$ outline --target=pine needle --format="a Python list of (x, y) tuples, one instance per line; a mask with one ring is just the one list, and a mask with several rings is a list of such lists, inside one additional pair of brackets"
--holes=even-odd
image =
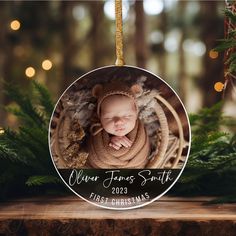
[(26, 185), (31, 186), (41, 186), (45, 184), (56, 184), (61, 183), (61, 180), (57, 177), (49, 175), (47, 176), (43, 175), (45, 176), (36, 175), (38, 176), (33, 176), (29, 177), (27, 181), (26, 180)]

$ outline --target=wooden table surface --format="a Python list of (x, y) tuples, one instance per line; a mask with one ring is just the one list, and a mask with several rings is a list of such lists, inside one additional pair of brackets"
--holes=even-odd
[(141, 208), (122, 211), (103, 209), (88, 203), (75, 196), (69, 196), (65, 197), (43, 197), (19, 199), (0, 202), (0, 234), (8, 235), (105, 235), (169, 235), (178, 235), (182, 236), (187, 235), (236, 235), (236, 204), (224, 204), (206, 205), (208, 198), (186, 198), (164, 197), (155, 202)]

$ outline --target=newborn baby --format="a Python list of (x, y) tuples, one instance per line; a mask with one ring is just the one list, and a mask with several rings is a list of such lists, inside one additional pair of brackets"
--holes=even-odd
[(138, 114), (137, 109), (133, 100), (127, 96), (121, 95), (115, 95), (105, 98), (101, 105), (101, 124), (105, 131), (112, 135), (111, 137), (109, 145), (117, 150), (119, 150), (122, 146), (127, 148), (132, 145), (132, 141), (125, 136), (127, 134), (134, 129)]
[(93, 124), (90, 129), (91, 135), (88, 146), (89, 150), (89, 154), (87, 162), (87, 166), (95, 168), (144, 168), (147, 162), (147, 158), (149, 153), (149, 142), (147, 134), (142, 122), (138, 118), (138, 110), (136, 102), (135, 95), (141, 91), (141, 87), (137, 85), (134, 85), (130, 88), (124, 84), (116, 82), (104, 86), (100, 85), (95, 85), (91, 94), (97, 98), (97, 115), (100, 121), (100, 122)]

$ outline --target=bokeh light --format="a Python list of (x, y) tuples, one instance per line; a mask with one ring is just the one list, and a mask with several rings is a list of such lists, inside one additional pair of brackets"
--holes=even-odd
[(213, 49), (209, 51), (209, 57), (212, 59), (214, 59), (218, 58), (219, 53), (216, 51), (214, 51)]
[(50, 70), (52, 67), (52, 62), (49, 60), (47, 59), (43, 61), (42, 64), (42, 68), (45, 70)]
[(167, 33), (164, 41), (164, 47), (167, 52), (172, 53), (176, 52), (178, 50), (180, 42), (181, 34), (180, 30), (176, 28), (172, 30)]
[[(115, 1), (113, 0), (107, 0), (104, 5), (104, 12), (107, 17), (112, 20), (115, 20)], [(123, 0), (125, 1), (122, 1), (122, 19), (125, 20), (127, 19), (129, 10), (129, 2), (127, 0)]]
[(15, 31), (20, 29), (21, 24), (20, 23), (18, 20), (13, 20), (10, 24), (11, 29)]
[(164, 0), (164, 5), (165, 11), (169, 11), (176, 7), (178, 0), (166, 0), (165, 2)]
[(225, 85), (221, 82), (217, 82), (214, 84), (214, 88), (217, 92), (221, 92), (223, 90), (224, 86)]
[(186, 0), (186, 13), (188, 16), (192, 16), (199, 13), (200, 9), (200, 3), (197, 1), (189, 1), (187, 2)]
[(82, 6), (78, 5), (74, 7), (72, 11), (73, 16), (76, 20), (80, 21), (81, 20), (85, 17), (85, 8)]
[(151, 15), (156, 15), (160, 14), (163, 10), (164, 6), (163, 1), (157, 0), (144, 0), (143, 5), (144, 3), (144, 10), (146, 14)]
[(0, 135), (4, 134), (5, 133), (4, 128), (0, 127)]
[(200, 41), (196, 41), (193, 46), (193, 52), (195, 55), (200, 57), (204, 55), (206, 51), (206, 47), (204, 43)]
[(35, 74), (35, 69), (32, 67), (27, 67), (25, 71), (25, 75), (30, 78), (32, 78)]
[(176, 51), (177, 51), (178, 47), (178, 42), (176, 38), (171, 36), (169, 38), (168, 36), (164, 42), (164, 47), (166, 51), (172, 53)]
[(162, 32), (160, 31), (153, 31), (152, 33), (151, 31), (150, 37), (149, 39), (151, 43), (155, 44), (159, 44), (159, 43), (163, 42), (164, 38), (164, 36)]
[(204, 55), (206, 51), (206, 47), (204, 43), (200, 41), (198, 41), (191, 39), (186, 39), (185, 41), (184, 39), (183, 46), (183, 50), (188, 53), (193, 53), (195, 56), (199, 56), (200, 57)]

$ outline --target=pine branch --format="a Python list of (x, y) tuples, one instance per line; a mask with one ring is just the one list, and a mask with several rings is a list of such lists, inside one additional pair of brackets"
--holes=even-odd
[[(177, 184), (171, 191), (175, 194), (183, 196), (208, 195), (218, 195), (220, 201), (228, 201), (227, 196), (229, 196), (232, 202), (236, 199), (236, 187), (232, 186), (236, 179), (236, 135), (219, 131), (221, 127), (227, 125), (231, 125), (235, 122), (228, 122), (231, 121), (228, 116), (226, 120), (225, 118), (220, 110), (222, 105), (217, 104), (211, 108), (203, 109), (197, 114), (191, 115), (192, 133), (192, 137), (191, 152), (187, 164), (183, 173)], [(221, 197), (221, 196), (226, 196), (226, 199)]]
[(54, 106), (51, 100), (50, 95), (46, 88), (44, 87), (40, 84), (35, 81), (33, 81), (33, 84), (35, 88), (39, 94), (39, 100), (42, 107), (43, 107), (46, 114), (48, 120), (50, 119)]
[(45, 122), (43, 116), (38, 112), (36, 107), (34, 106), (33, 105), (31, 100), (29, 96), (20, 92), (19, 90), (20, 89), (15, 86), (5, 83), (5, 87), (7, 96), (9, 96), (12, 100), (18, 104), (20, 111), (17, 113), (16, 109), (15, 111), (15, 115), (19, 115), (19, 120), (27, 124), (27, 120), (28, 121), (32, 119), (37, 126), (45, 125)]
[(48, 125), (51, 111), (53, 107), (49, 93), (43, 86), (33, 82), (34, 84), (32, 94), (34, 97), (24, 94), (15, 86), (8, 84), (4, 87), (8, 90), (6, 92), (12, 100), (16, 102), (17, 107), (8, 107), (7, 111), (16, 115), (21, 123), (18, 130), (14, 131), (9, 128), (4, 130), (4, 134), (0, 136), (0, 185), (1, 191), (0, 198), (11, 194), (18, 194), (16, 191), (20, 188), (22, 193), (30, 193), (26, 186), (32, 186), (31, 191), (39, 185), (42, 185), (39, 191), (45, 191), (49, 183), (52, 184), (56, 184), (60, 183), (54, 169), (51, 159), (48, 147)]
[(214, 48), (215, 51), (222, 52), (226, 50), (231, 48), (235, 48), (236, 47), (236, 43), (235, 39), (229, 38), (231, 39), (222, 39), (218, 40), (219, 43), (217, 47)]
[(21, 110), (21, 108), (13, 106), (7, 106), (9, 107), (5, 107), (5, 110), (10, 113), (16, 116), (21, 122), (30, 127), (34, 126), (38, 126), (40, 125), (36, 124), (34, 118), (32, 117), (28, 114)]
[(232, 23), (236, 23), (236, 14), (230, 10), (229, 9), (225, 9), (224, 13), (226, 17), (228, 17), (231, 21)]
[[(11, 129), (6, 129), (4, 132), (4, 134), (0, 136), (0, 145), (2, 153), (1, 157), (5, 157), (5, 158), (10, 160), (11, 161), (21, 162), (25, 164), (25, 165), (29, 165), (29, 161), (32, 161), (35, 157), (33, 153), (19, 143), (18, 136), (18, 134), (14, 131), (9, 130)], [(8, 150), (8, 152), (5, 151)]]
[[(17, 155), (16, 151), (10, 148), (6, 145), (4, 144), (0, 144), (0, 158), (4, 158), (8, 160), (15, 161), (19, 161), (18, 159), (18, 155)], [(23, 160), (19, 160), (21, 161)]]
[(48, 176), (33, 176), (29, 177), (27, 181), (26, 180), (26, 185), (31, 186), (41, 186), (45, 184), (56, 184), (61, 183), (61, 180), (57, 177), (50, 175)]
[(223, 117), (222, 116), (222, 111), (221, 113), (223, 103), (221, 102), (220, 102), (209, 108), (204, 108), (200, 110), (198, 114), (189, 114), (191, 115), (189, 117), (191, 126), (193, 134), (200, 135), (205, 133), (214, 132), (216, 129), (217, 131), (224, 121)]

